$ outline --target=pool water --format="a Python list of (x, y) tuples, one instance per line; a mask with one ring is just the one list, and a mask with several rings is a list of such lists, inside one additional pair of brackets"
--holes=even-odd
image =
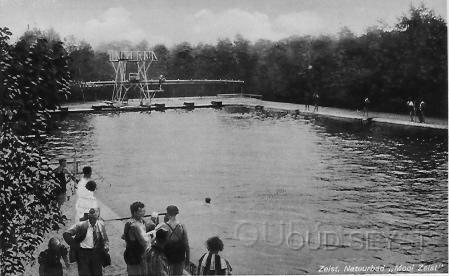
[[(223, 254), (231, 263), (234, 274), (317, 274), (322, 266), (336, 266), (343, 273), (345, 265), (356, 266), (379, 265), (386, 269), (400, 265), (438, 265), (438, 272), (447, 272), (447, 178), (447, 138), (392, 137), (355, 132), (328, 124), (315, 124), (313, 119), (296, 118), (292, 115), (250, 111), (242, 107), (231, 107), (220, 110), (207, 109), (113, 114), (71, 114), (61, 122), (61, 129), (53, 133), (48, 142), (49, 156), (56, 158), (64, 156), (71, 161), (76, 149), (76, 156), (83, 164), (92, 166), (100, 186), (98, 197), (118, 216), (129, 216), (129, 204), (135, 201), (145, 202), (147, 213), (164, 210), (167, 205), (174, 204), (180, 208), (179, 220), (186, 224), (192, 253), (192, 261), (196, 262), (205, 250), (205, 242), (208, 237), (219, 235), (225, 244)], [(125, 265), (121, 260), (110, 269), (123, 271)], [(211, 197), (211, 204), (204, 204), (205, 197)], [(111, 234), (119, 236), (119, 230)], [(121, 243), (114, 248), (123, 248)]]

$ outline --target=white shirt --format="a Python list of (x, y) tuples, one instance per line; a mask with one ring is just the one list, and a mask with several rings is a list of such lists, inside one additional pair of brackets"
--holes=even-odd
[(91, 208), (95, 208), (95, 209), (99, 208), (99, 207), (98, 203), (94, 194), (94, 192), (88, 190), (85, 186), (90, 179), (86, 178), (83, 177), (79, 182), (77, 192), (78, 198), (75, 206), (76, 210), (76, 219), (81, 219), (84, 215), (84, 213), (88, 213)]
[(85, 189), (85, 185), (92, 179), (88, 178), (85, 178), (84, 176), (82, 177), (81, 178), (77, 185), (77, 194), (80, 190), (80, 186), (81, 187)]
[[(97, 223), (97, 221), (94, 226), (94, 227), (90, 224), (92, 223), (88, 223), (89, 227), (88, 227), (85, 239), (80, 243), (80, 247), (83, 248), (90, 249), (94, 248), (93, 234), (93, 230), (94, 232), (95, 228), (98, 228)], [(97, 230), (97, 237), (99, 235)]]

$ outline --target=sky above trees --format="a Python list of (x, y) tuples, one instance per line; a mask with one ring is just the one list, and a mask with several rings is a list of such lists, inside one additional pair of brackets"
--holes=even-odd
[(150, 45), (162, 43), (168, 46), (184, 41), (192, 43), (214, 43), (221, 38), (232, 38), (239, 34), (252, 41), (259, 39), (277, 40), (294, 35), (336, 34), (342, 27), (346, 26), (356, 34), (364, 33), (369, 26), (390, 26), (397, 22), (397, 18), (408, 11), (411, 5), (417, 6), (423, 3), (427, 7), (434, 10), (436, 14), (446, 18), (446, 0), (279, 0), (188, 0), (160, 0), (155, 1), (139, 0), (122, 1), (112, 0), (79, 0), (75, 1), (65, 0), (0, 0), (0, 26), (8, 26), (16, 37), (29, 28), (47, 29), (52, 28), (63, 37), (73, 35), (78, 39), (85, 40), (94, 46), (114, 40), (127, 40), (136, 43), (146, 39)]

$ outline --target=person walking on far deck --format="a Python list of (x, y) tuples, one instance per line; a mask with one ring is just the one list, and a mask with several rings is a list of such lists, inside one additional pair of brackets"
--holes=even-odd
[(313, 95), (314, 107), (313, 113), (314, 112), (318, 112), (318, 107), (319, 95), (316, 91)]
[(304, 101), (305, 107), (305, 111), (310, 111), (310, 95), (308, 91), (306, 91), (304, 95)]
[(39, 276), (63, 276), (63, 268), (60, 259), (62, 258), (67, 268), (69, 267), (69, 264), (67, 256), (68, 254), (67, 248), (60, 243), (59, 239), (53, 237), (49, 241), (48, 245), (48, 249), (40, 253), (38, 258), (39, 268)]
[[(124, 232), (122, 236), (126, 243), (126, 248), (124, 254), (124, 259), (127, 265), (127, 271), (129, 276), (138, 276), (145, 275), (145, 268), (144, 255), (145, 251), (150, 245), (151, 240), (147, 233), (147, 226), (143, 217), (145, 214), (145, 205), (141, 202), (135, 202), (130, 205), (130, 210), (132, 218), (125, 224)], [(155, 226), (153, 223), (148, 230), (153, 230)]]
[(410, 121), (413, 122), (414, 122), (415, 112), (416, 114), (415, 105), (414, 103), (410, 98), (407, 102), (407, 106), (409, 113), (410, 117)]
[(63, 233), (63, 237), (64, 239), (70, 247), (70, 261), (77, 261), (79, 276), (103, 276), (102, 267), (108, 265), (107, 259), (110, 259), (108, 252), (109, 250), (109, 242), (104, 223), (103, 221), (98, 219), (99, 215), (99, 210), (89, 209), (88, 220), (77, 223)]
[(190, 266), (190, 251), (187, 232), (185, 226), (177, 221), (176, 217), (179, 212), (178, 206), (171, 205), (166, 208), (168, 218), (168, 222), (161, 223), (156, 227), (156, 231), (162, 228), (168, 231), (168, 240), (165, 249), (166, 256), (169, 264), (169, 275), (182, 275), (183, 273), (184, 266)]
[(425, 123), (425, 116), (424, 114), (425, 104), (424, 100), (421, 100), (418, 105), (418, 114), (419, 122), (421, 123)]
[(164, 251), (168, 236), (168, 231), (162, 228), (156, 231), (155, 240), (154, 244), (151, 247), (151, 249), (147, 249), (145, 253), (145, 259), (146, 267), (145, 276), (168, 276), (169, 274), (168, 262)]
[(219, 255), (219, 252), (222, 251), (224, 246), (223, 243), (219, 237), (215, 236), (208, 239), (206, 243), (208, 252), (203, 255), (199, 260), (198, 269), (198, 275), (232, 275), (232, 268), (227, 260), (223, 258)]
[(364, 116), (368, 117), (368, 110), (370, 102), (368, 97), (367, 96), (364, 100), (364, 104), (363, 113)]
[(162, 90), (162, 85), (165, 81), (166, 80), (164, 76), (161, 74), (159, 78), (159, 90)]

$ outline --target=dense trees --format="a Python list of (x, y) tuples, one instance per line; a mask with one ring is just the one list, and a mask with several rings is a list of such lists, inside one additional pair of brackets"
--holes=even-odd
[[(27, 33), (14, 45), (9, 44), (9, 38), (11, 34), (7, 28), (0, 28), (0, 171), (0, 275), (19, 275), (23, 270), (23, 264), (32, 258), (34, 250), (42, 241), (43, 234), (63, 223), (63, 218), (56, 204), (54, 191), (57, 185), (52, 176), (52, 171), (45, 156), (39, 146), (27, 141), (24, 135), (35, 134), (37, 136), (46, 130), (50, 120), (48, 109), (54, 109), (59, 103), (60, 99), (68, 93), (67, 55), (61, 44), (54, 35), (49, 37), (42, 33), (32, 31)], [(37, 138), (33, 143), (39, 143)]]
[[(429, 112), (434, 115), (447, 116), (447, 31), (446, 21), (421, 5), (417, 8), (411, 8), (408, 14), (401, 17), (396, 25), (389, 29), (370, 27), (364, 35), (356, 36), (347, 28), (343, 28), (337, 36), (312, 36), (292, 37), (278, 41), (260, 40), (253, 44), (239, 35), (232, 41), (228, 39), (219, 40), (216, 45), (203, 44), (193, 45), (185, 42), (168, 49), (163, 44), (153, 47), (159, 60), (154, 66), (150, 78), (156, 78), (161, 73), (172, 79), (241, 79), (245, 81), (244, 91), (263, 94), (263, 99), (301, 103), (307, 93), (318, 92), (323, 105), (360, 109), (362, 101), (365, 97), (369, 97), (373, 108), (382, 111), (405, 111), (405, 102), (408, 98), (427, 101)], [(82, 53), (71, 52), (71, 71), (75, 80), (112, 79), (114, 74), (105, 54), (100, 51), (94, 52), (86, 45)], [(142, 42), (134, 46), (129, 42), (124, 41), (101, 46), (100, 49), (139, 49), (148, 43)], [(75, 70), (83, 67), (84, 75)], [(210, 95), (216, 94), (211, 89)], [(104, 58), (97, 57), (104, 54)]]
[(16, 44), (10, 46), (7, 42), (9, 38), (9, 31), (3, 28), (3, 42), (2, 46), (4, 51), (2, 67), (3, 72), (2, 79), (3, 86), (0, 90), (0, 97), (2, 106), (11, 115), (10, 117), (0, 118), (3, 126), (5, 122), (16, 132), (20, 134), (38, 134), (44, 132), (46, 129), (49, 116), (48, 110), (56, 108), (61, 100), (65, 99), (69, 92), (69, 84), (70, 78), (68, 70), (68, 57), (62, 43), (57, 40), (48, 40), (55, 37), (54, 35), (47, 39), (46, 34), (35, 30), (26, 32), (19, 40)]
[(396, 67), (399, 81), (399, 94), (409, 96), (423, 98), (433, 105), (443, 102), (447, 102), (447, 89), (446, 85), (443, 86), (445, 93), (438, 94), (434, 93), (441, 90), (444, 79), (447, 79), (447, 47), (441, 47), (442, 45), (447, 46), (447, 29), (446, 24), (442, 18), (437, 17), (430, 11), (422, 7), (410, 10), (410, 16), (403, 16), (397, 25), (398, 33), (398, 44), (402, 46), (398, 62)]

